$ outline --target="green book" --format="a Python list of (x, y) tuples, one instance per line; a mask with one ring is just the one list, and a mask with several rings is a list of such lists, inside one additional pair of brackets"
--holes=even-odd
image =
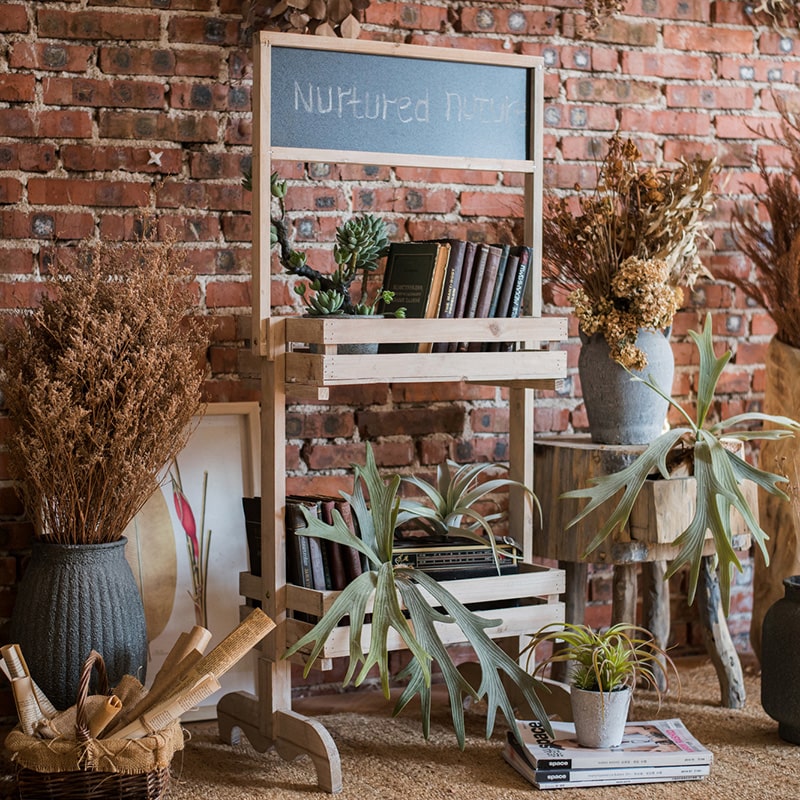
[[(390, 313), (404, 306), (407, 318), (434, 318), (438, 316), (446, 269), (450, 252), (450, 243), (425, 241), (392, 243), (389, 250), (383, 283), (383, 289), (394, 292), (393, 300), (379, 308), (380, 313)], [(379, 353), (430, 352), (432, 343), (380, 344)]]

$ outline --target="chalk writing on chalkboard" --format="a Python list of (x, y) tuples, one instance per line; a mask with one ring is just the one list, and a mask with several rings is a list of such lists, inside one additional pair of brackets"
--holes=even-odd
[(529, 69), (521, 67), (273, 46), (271, 60), (271, 136), (272, 146), (481, 158), (490, 150), (493, 158), (521, 160), (528, 158), (527, 128), (530, 85)]

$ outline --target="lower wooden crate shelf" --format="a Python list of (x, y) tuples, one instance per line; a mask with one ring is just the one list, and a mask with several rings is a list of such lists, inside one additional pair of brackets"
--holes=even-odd
[[(535, 564), (521, 564), (519, 574), (447, 581), (442, 584), (464, 604), (492, 603), (492, 608), (476, 611), (480, 616), (501, 621), (496, 627), (486, 630), (491, 638), (517, 637), (533, 633), (542, 626), (564, 621), (564, 605), (557, 598), (565, 589), (564, 571)], [(340, 593), (329, 591), (323, 592), (287, 584), (287, 609), (317, 617), (325, 613)], [(332, 668), (332, 659), (349, 655), (350, 626), (341, 626), (332, 633), (321, 652), (315, 668), (323, 670)], [(288, 618), (285, 623), (286, 645), (294, 643), (312, 627), (311, 623)], [(465, 640), (458, 626), (452, 624), (436, 625), (444, 644), (462, 644)], [(407, 649), (405, 643), (395, 631), (391, 629), (387, 642), (389, 650)], [(370, 625), (365, 623), (362, 638), (362, 648), (368, 648), (371, 631)], [(292, 661), (305, 664), (310, 649), (296, 653)], [(503, 604), (513, 600), (521, 600), (519, 605)]]

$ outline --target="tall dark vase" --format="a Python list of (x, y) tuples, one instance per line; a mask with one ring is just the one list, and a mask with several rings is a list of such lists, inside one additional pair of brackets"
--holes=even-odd
[(800, 743), (800, 577), (796, 575), (783, 579), (784, 596), (776, 601), (768, 610), (763, 621), (761, 651), (761, 703), (767, 714), (779, 723), (778, 732), (781, 738), (794, 744)]
[(34, 680), (58, 709), (65, 709), (75, 703), (82, 666), (92, 649), (97, 650), (105, 661), (110, 685), (114, 686), (126, 674), (132, 674), (144, 683), (147, 659), (147, 642), (144, 611), (140, 595), (125, 555), (126, 538), (112, 543), (67, 545), (34, 542), (30, 561), (19, 587), (10, 627), (11, 641), (19, 644)]
[[(578, 365), (584, 403), (586, 408), (592, 441), (596, 443), (624, 445), (647, 444), (657, 437), (663, 430), (668, 409), (668, 402), (643, 383), (633, 380), (626, 370), (610, 357), (608, 344), (601, 332), (588, 337), (581, 335), (582, 343)], [(674, 355), (666, 333), (641, 329), (635, 344), (646, 353), (648, 362), (644, 370), (633, 373), (642, 378), (652, 377), (667, 394), (671, 393), (674, 371)]]

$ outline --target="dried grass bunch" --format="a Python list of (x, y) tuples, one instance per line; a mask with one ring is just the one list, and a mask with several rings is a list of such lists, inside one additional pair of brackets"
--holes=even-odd
[(708, 274), (698, 255), (698, 242), (706, 238), (705, 218), (714, 206), (713, 182), (716, 171), (714, 160), (681, 161), (676, 168), (640, 167), (641, 154), (632, 140), (615, 135), (609, 142), (607, 155), (599, 166), (596, 187), (590, 194), (581, 194), (583, 188), (576, 185), (578, 213), (574, 213), (570, 198), (549, 196), (543, 222), (545, 274), (550, 281), (567, 289), (584, 334), (603, 333), (613, 357), (629, 368), (640, 369), (647, 364), (645, 354), (634, 345), (639, 328), (658, 330), (668, 327), (682, 300), (681, 286), (692, 286), (699, 276)]
[(800, 114), (790, 112), (783, 101), (777, 104), (781, 114), (780, 132), (769, 138), (784, 149), (788, 160), (784, 161), (777, 170), (771, 169), (760, 153), (757, 159), (757, 169), (764, 186), (763, 190), (749, 185), (755, 203), (748, 207), (737, 206), (732, 215), (732, 235), (738, 247), (754, 263), (757, 273), (757, 280), (728, 273), (724, 276), (738, 286), (745, 294), (767, 310), (777, 326), (777, 339), (793, 347), (800, 347)]
[(201, 318), (188, 316), (194, 304), (188, 274), (180, 268), (180, 253), (169, 243), (141, 242), (129, 246), (93, 244), (81, 246), (75, 264), (55, 270), (45, 282), (46, 292), (39, 307), (21, 317), (8, 318), (0, 331), (3, 353), (0, 386), (14, 429), (8, 443), (11, 472), (38, 539), (65, 544), (111, 542), (119, 539), (128, 523), (156, 489), (160, 470), (184, 447), (192, 416), (199, 412), (204, 375), (202, 351), (208, 344), (208, 327)]

